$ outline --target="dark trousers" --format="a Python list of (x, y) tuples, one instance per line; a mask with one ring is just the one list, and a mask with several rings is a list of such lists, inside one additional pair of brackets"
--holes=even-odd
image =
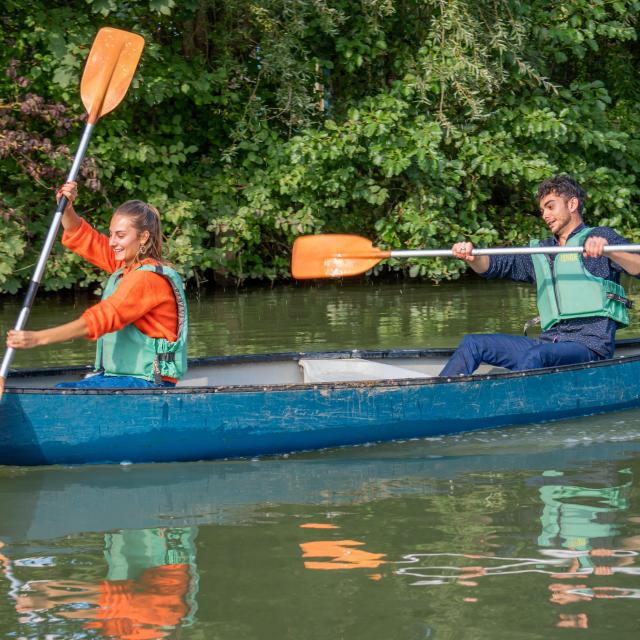
[(522, 336), (515, 336), (504, 334), (471, 334), (464, 337), (460, 344), (439, 375), (444, 376), (467, 375), (473, 373), (482, 362), (495, 366), (503, 367), (513, 371), (519, 371), (570, 364), (575, 364), (602, 359), (599, 355), (581, 343), (575, 342), (547, 342)]

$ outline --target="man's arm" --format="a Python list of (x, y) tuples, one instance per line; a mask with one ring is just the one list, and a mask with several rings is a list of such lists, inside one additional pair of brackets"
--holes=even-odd
[(636, 276), (640, 275), (640, 254), (624, 252), (612, 252), (607, 254), (608, 258), (615, 262), (630, 275)]
[[(597, 235), (587, 237), (587, 239), (584, 244), (584, 257), (598, 258), (604, 256), (609, 259), (630, 275), (635, 276), (640, 275), (640, 254), (625, 252), (618, 252), (604, 253), (604, 247), (610, 245), (614, 247), (615, 243), (610, 243), (608, 239)], [(623, 242), (625, 240), (620, 237)]]
[(535, 282), (535, 277), (533, 263), (530, 255), (510, 255), (474, 256), (470, 255), (474, 248), (472, 242), (455, 243), (452, 248), (455, 257), (466, 261), (476, 273), (488, 279), (506, 278), (522, 282)]

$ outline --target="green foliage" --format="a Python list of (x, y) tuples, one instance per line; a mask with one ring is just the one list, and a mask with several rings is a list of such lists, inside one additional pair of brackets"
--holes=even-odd
[(4, 220), (4, 224), (0, 225), (0, 280), (4, 290), (10, 293), (15, 293), (20, 285), (19, 273), (16, 273), (19, 258), (24, 252), (24, 247), (25, 243), (24, 239), (25, 231), (20, 225), (11, 220)]
[[(638, 219), (640, 158), (640, 52), (637, 35), (640, 0), (495, 0), (492, 4), (470, 0), (146, 0), (35, 0), (30, 3), (9, 0), (0, 24), (2, 70), (0, 80), (0, 290), (13, 292), (27, 281), (48, 226), (55, 186), (62, 182), (80, 134), (83, 109), (77, 93), (82, 67), (97, 28), (106, 24), (140, 33), (147, 39), (142, 61), (125, 101), (98, 124), (83, 168), (78, 208), (97, 228), (106, 229), (114, 206), (132, 197), (148, 200), (161, 209), (168, 256), (195, 285), (215, 276), (235, 282), (289, 278), (290, 245), (302, 233), (352, 232), (371, 237), (379, 246), (395, 248), (447, 247), (461, 238), (481, 244), (521, 244), (545, 232), (536, 217), (535, 189), (540, 180), (562, 171), (576, 176), (590, 192), (585, 218), (591, 224), (611, 224), (633, 241), (639, 241)], [(102, 276), (57, 246), (47, 267), (46, 289), (95, 286)], [(439, 281), (459, 277), (465, 266), (453, 260), (388, 261), (376, 269), (404, 271), (409, 276)]]

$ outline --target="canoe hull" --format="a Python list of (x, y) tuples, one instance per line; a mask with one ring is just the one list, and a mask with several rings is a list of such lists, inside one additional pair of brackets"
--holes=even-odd
[(393, 440), (434, 436), (482, 429), (584, 416), (640, 406), (640, 356), (536, 372), (448, 379), (407, 380), (332, 384), (298, 384), (143, 391), (88, 392), (36, 389), (9, 390), (0, 404), (0, 465), (78, 464), (112, 462), (166, 462), (255, 456)]

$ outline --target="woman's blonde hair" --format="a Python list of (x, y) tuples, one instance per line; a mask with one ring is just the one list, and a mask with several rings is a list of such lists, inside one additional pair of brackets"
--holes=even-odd
[(149, 238), (139, 249), (139, 259), (147, 257), (163, 262), (162, 254), (163, 250), (163, 244), (160, 217), (158, 210), (154, 207), (140, 200), (130, 200), (119, 206), (114, 213), (114, 215), (122, 215), (127, 217), (140, 236), (146, 230), (149, 234)]

